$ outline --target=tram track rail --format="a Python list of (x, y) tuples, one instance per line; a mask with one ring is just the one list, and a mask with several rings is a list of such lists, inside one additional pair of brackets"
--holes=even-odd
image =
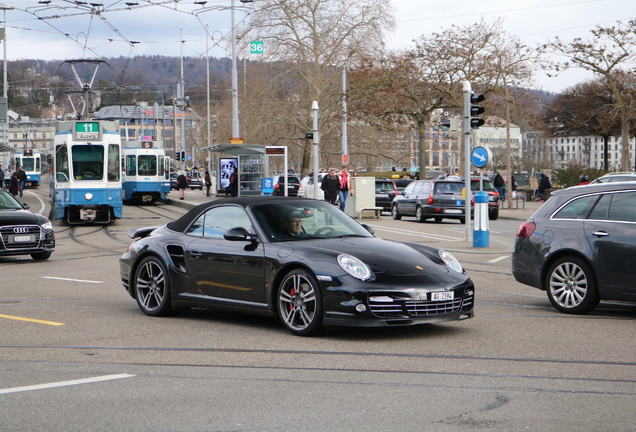
[[(567, 376), (517, 373), (509, 372), (463, 372), (459, 371), (406, 367), (400, 360), (483, 362), (497, 369), (503, 364), (532, 365), (543, 364), (551, 370), (556, 367), (581, 367), (581, 366), (626, 368), (631, 370), (636, 366), (636, 362), (624, 361), (523, 357), (478, 356), (468, 355), (408, 353), (328, 351), (308, 350), (223, 348), (165, 347), (87, 346), (63, 345), (57, 346), (47, 345), (0, 345), (0, 349), (14, 349), (23, 351), (50, 350), (72, 350), (90, 352), (91, 359), (98, 352), (157, 352), (179, 354), (191, 354), (196, 353), (211, 354), (285, 356), (300, 356), (305, 364), (315, 364), (321, 358), (338, 358), (344, 361), (355, 359), (382, 359), (381, 365), (365, 367), (345, 368), (337, 366), (292, 366), (288, 363), (284, 366), (262, 364), (260, 365), (221, 362), (193, 363), (191, 359), (177, 362), (172, 356), (170, 361), (163, 363), (154, 361), (150, 362), (142, 360), (137, 362), (125, 361), (72, 361), (68, 363), (84, 365), (93, 364), (116, 366), (172, 367), (182, 367), (195, 369), (210, 368), (219, 368), (269, 370), (288, 370), (385, 374), (433, 375), (448, 376), (540, 380), (557, 380), (573, 382), (622, 384), (636, 384), (636, 379), (586, 376), (577, 377)], [(52, 363), (47, 361), (23, 359), (10, 361), (21, 363)], [(636, 391), (624, 393), (619, 391), (620, 394), (636, 394)], [(391, 364), (397, 364), (394, 368), (390, 367)]]

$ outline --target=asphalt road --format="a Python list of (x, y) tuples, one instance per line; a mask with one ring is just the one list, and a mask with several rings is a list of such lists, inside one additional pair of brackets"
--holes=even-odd
[[(503, 431), (631, 431), (635, 430), (636, 363), (633, 330), (636, 306), (604, 303), (588, 316), (568, 316), (554, 311), (544, 293), (515, 282), (510, 273), (510, 252), (517, 227), (529, 211), (509, 212), (491, 223), (491, 247), (476, 249), (463, 240), (464, 226), (455, 221), (419, 224), (408, 218), (394, 222), (387, 213), (380, 219), (368, 219), (379, 237), (422, 242), (453, 251), (476, 284), (476, 318), (467, 321), (407, 328), (369, 329), (334, 329), (315, 339), (291, 336), (276, 319), (194, 310), (169, 318), (149, 318), (141, 312), (119, 282), (118, 259), (131, 240), (125, 235), (129, 228), (167, 223), (187, 210), (174, 205), (159, 204), (154, 206), (125, 206), (123, 219), (110, 226), (68, 227), (56, 221), (57, 250), (47, 262), (34, 262), (28, 257), (0, 258), (0, 431), (373, 431), (461, 431), (485, 429)], [(46, 212), (46, 189), (25, 193), (34, 210)], [(199, 191), (186, 191), (186, 203), (204, 199)]]

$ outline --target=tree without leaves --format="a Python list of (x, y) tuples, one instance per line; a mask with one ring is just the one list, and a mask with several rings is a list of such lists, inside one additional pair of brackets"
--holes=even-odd
[(628, 66), (636, 59), (636, 20), (630, 20), (626, 25), (619, 21), (616, 26), (608, 27), (598, 26), (591, 31), (593, 38), (586, 41), (578, 37), (568, 44), (557, 37), (554, 41), (545, 46), (550, 49), (569, 58), (569, 61), (562, 63), (556, 63), (552, 66), (557, 72), (574, 67), (579, 67), (592, 72), (603, 79), (611, 90), (615, 99), (616, 106), (621, 117), (622, 170), (629, 170), (630, 165), (629, 148), (630, 124), (636, 115), (636, 102), (633, 96), (635, 87), (631, 83), (629, 79), (636, 69)]
[(608, 170), (608, 141), (609, 137), (618, 135), (621, 131), (620, 120), (620, 114), (616, 108), (614, 95), (604, 80), (599, 79), (578, 84), (563, 91), (555, 99), (545, 110), (545, 122), (548, 133), (553, 136), (588, 135), (603, 137), (604, 145), (604, 168)]
[(480, 89), (483, 94), (502, 87), (527, 81), (534, 70), (530, 64), (536, 55), (534, 50), (526, 47), (503, 31), (501, 19), (489, 24), (483, 20), (473, 25), (464, 27), (453, 26), (441, 32), (423, 36), (416, 41), (416, 48), (407, 52), (387, 55), (379, 59), (367, 58), (355, 71), (354, 105), (359, 113), (365, 115), (370, 114), (393, 121), (405, 115), (416, 125), (419, 135), (420, 167), (424, 167), (427, 150), (424, 132), (433, 112), (439, 109), (446, 109), (452, 112), (460, 112), (463, 105), (462, 82), (469, 81), (475, 84), (474, 90)]
[[(283, 121), (286, 126), (305, 132), (312, 130), (311, 101), (318, 101), (320, 110), (319, 125), (321, 140), (334, 139), (338, 136), (341, 104), (340, 68), (347, 66), (357, 57), (383, 45), (383, 35), (394, 26), (389, 0), (262, 0), (264, 6), (256, 13), (252, 15), (247, 28), (247, 36), (241, 37), (244, 41), (258, 39), (264, 42), (265, 50), (264, 59), (271, 61), (277, 73), (271, 77), (270, 83), (276, 88), (276, 93), (286, 92), (295, 102)], [(309, 152), (312, 142), (306, 142), (302, 166), (303, 175), (309, 170)]]

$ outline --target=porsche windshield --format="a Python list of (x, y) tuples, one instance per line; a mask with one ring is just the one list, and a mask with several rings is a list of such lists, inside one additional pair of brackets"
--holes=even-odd
[(299, 203), (268, 203), (255, 205), (252, 210), (255, 217), (270, 241), (294, 241), (329, 238), (356, 237), (373, 237), (367, 230), (336, 207), (325, 202), (309, 200), (299, 200)]

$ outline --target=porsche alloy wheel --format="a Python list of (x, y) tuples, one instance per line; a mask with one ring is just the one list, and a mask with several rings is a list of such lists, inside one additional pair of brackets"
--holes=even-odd
[(281, 320), (285, 325), (294, 335), (307, 336), (318, 333), (322, 328), (322, 312), (323, 308), (321, 295), (318, 283), (313, 276), (303, 270), (294, 270), (285, 276), (278, 290), (278, 312)]
[(587, 313), (596, 307), (600, 300), (594, 276), (590, 268), (584, 261), (577, 257), (571, 256), (567, 256), (559, 259), (552, 265), (548, 273), (546, 282), (548, 295), (549, 299), (555, 308), (564, 313), (579, 314)]
[(172, 314), (170, 287), (165, 267), (159, 259), (154, 257), (149, 257), (144, 259), (138, 267), (135, 276), (135, 291), (137, 303), (142, 311), (146, 314), (152, 316), (166, 316)]

